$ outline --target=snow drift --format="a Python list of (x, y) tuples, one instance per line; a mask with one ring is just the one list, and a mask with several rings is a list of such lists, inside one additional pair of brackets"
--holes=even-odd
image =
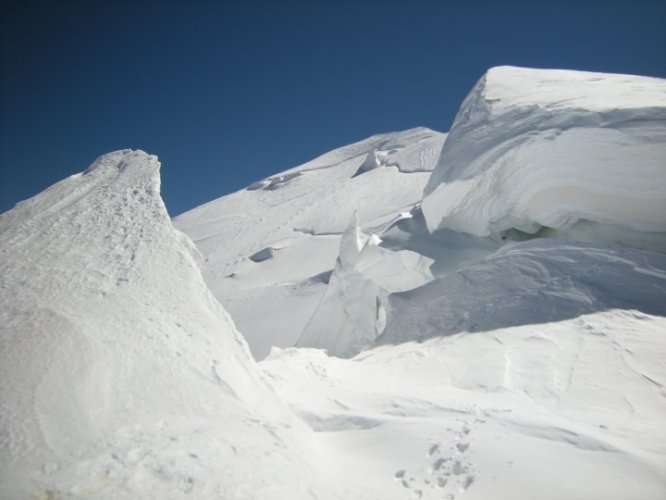
[[(467, 96), (456, 117), (436, 167), (426, 187), (422, 207), (429, 229), (447, 228), (480, 236), (496, 235), (513, 228), (532, 235), (542, 228), (575, 231), (578, 238), (593, 230), (596, 238), (641, 247), (666, 250), (666, 84), (665, 80), (654, 78), (558, 70), (537, 70), (498, 66), (488, 71)], [(588, 226), (576, 232), (578, 222)]]
[[(0, 426), (2, 430), (0, 461), (0, 497), (13, 498), (70, 496), (160, 498), (193, 495), (200, 498), (276, 498), (281, 490), (304, 497), (310, 485), (306, 466), (300, 462), (291, 437), (288, 446), (282, 436), (294, 422), (259, 375), (245, 343), (227, 314), (207, 290), (197, 265), (198, 253), (186, 236), (173, 229), (159, 194), (160, 182), (157, 157), (126, 149), (100, 157), (87, 171), (64, 180), (0, 216), (0, 234), (2, 290), (0, 312)], [(266, 472), (247, 483), (247, 471), (255, 467)]]

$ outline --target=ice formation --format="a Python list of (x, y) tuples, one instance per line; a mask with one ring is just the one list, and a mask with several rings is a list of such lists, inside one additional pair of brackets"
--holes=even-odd
[[(0, 216), (0, 235), (2, 288), (0, 314), (0, 427), (3, 431), (0, 458), (0, 496), (4, 498), (51, 498), (87, 496), (97, 498), (174, 498), (187, 495), (203, 498), (276, 498), (276, 489), (285, 488), (300, 496), (310, 487), (306, 465), (290, 466), (298, 462), (298, 453), (284, 451), (294, 447), (271, 426), (294, 423), (259, 373), (231, 319), (208, 290), (199, 272), (197, 251), (185, 235), (173, 229), (159, 194), (160, 184), (158, 158), (139, 151), (124, 150), (102, 156), (87, 171), (64, 180)], [(249, 466), (276, 471), (256, 478), (250, 486), (245, 479)]]
[[(558, 70), (537, 70), (499, 66), (488, 71), (472, 90), (461, 106), (426, 189), (422, 207), (429, 229), (447, 228), (480, 236), (496, 235), (512, 229), (532, 234), (543, 228), (575, 231), (578, 221), (588, 226), (576, 232), (580, 236), (591, 228), (607, 240), (617, 238), (624, 244), (663, 250), (666, 244), (666, 81), (655, 78)], [(598, 225), (610, 227), (607, 232)]]
[(379, 247), (377, 237), (365, 235), (359, 227), (356, 213), (341, 239), (339, 256), (328, 286), (318, 306), (297, 342), (297, 346), (324, 348), (332, 355), (344, 357), (351, 356), (372, 345), (384, 328), (384, 302), (390, 293), (412, 289), (424, 284), (433, 279), (429, 270), (432, 260), (407, 250), (393, 251)]

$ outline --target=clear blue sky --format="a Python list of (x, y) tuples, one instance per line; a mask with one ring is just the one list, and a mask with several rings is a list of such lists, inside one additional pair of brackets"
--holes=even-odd
[(98, 155), (117, 149), (139, 148), (158, 155), (162, 162), (162, 194), (173, 216), (269, 175), (297, 165), (327, 151), (377, 133), (405, 129), (421, 125), (445, 132), (465, 94), (488, 67), (504, 64), (639, 74), (666, 77), (666, 0), (596, 1), (388, 1), (185, 1), (4, 1), (1, 8), (0, 141), (0, 211), (87, 167)]

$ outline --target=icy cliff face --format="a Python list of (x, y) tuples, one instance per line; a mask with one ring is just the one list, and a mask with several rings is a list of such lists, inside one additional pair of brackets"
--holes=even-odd
[(246, 498), (249, 487), (243, 482), (248, 468), (259, 463), (284, 475), (285, 480), (266, 476), (250, 487), (253, 494), (267, 498), (283, 487), (299, 492), (308, 475), (288, 470), (292, 461), (271, 458), (286, 454), (281, 436), (268, 428), (269, 422), (290, 421), (289, 416), (263, 381), (231, 319), (208, 291), (197, 265), (198, 253), (187, 237), (173, 229), (159, 194), (159, 162), (155, 156), (127, 150), (104, 155), (83, 173), (64, 180), (0, 216), (0, 235), (2, 290), (0, 297), (0, 425), (3, 437), (0, 458), (0, 496), (10, 498), (90, 495), (96, 498), (116, 497), (122, 491), (135, 498), (179, 497), (188, 493), (198, 497)]
[(450, 131), (437, 166), (426, 187), (422, 207), (429, 229), (447, 228), (479, 236), (497, 235), (512, 229), (532, 234), (543, 228), (559, 230), (564, 237), (571, 230), (576, 237), (596, 231), (596, 240), (616, 241), (632, 246), (664, 250), (666, 246), (666, 114), (666, 80), (653, 78), (556, 70), (537, 70), (499, 66), (488, 71), (465, 99)]
[(377, 246), (379, 242), (376, 236), (368, 236), (359, 229), (356, 213), (341, 239), (340, 253), (328, 287), (312, 317), (306, 326), (296, 345), (300, 347), (325, 348), (329, 354), (342, 357), (349, 357), (372, 345), (383, 329), (385, 318), (384, 303), (390, 293), (408, 290), (424, 284), (433, 279), (429, 270), (432, 260), (407, 250), (394, 252)]

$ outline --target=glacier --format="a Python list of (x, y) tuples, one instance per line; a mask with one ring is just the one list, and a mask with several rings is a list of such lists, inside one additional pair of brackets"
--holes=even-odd
[(488, 71), (469, 93), (456, 116), (438, 163), (426, 187), (422, 207), (429, 229), (446, 228), (479, 236), (497, 235), (513, 229), (533, 235), (543, 228), (579, 238), (597, 232), (594, 239), (665, 251), (666, 211), (666, 85), (663, 79), (559, 70), (538, 70), (498, 66)]
[(636, 498), (657, 500), (666, 497), (666, 253), (664, 223), (666, 191), (666, 80), (574, 71), (500, 67), (489, 69), (466, 98), (448, 134), (420, 128), (382, 134), (345, 146), (170, 219), (159, 195), (159, 161), (145, 152), (122, 150), (100, 157), (88, 170), (64, 180), (0, 216), (1, 287), (0, 330), (0, 496), (10, 498), (152, 498), (489, 499)]

